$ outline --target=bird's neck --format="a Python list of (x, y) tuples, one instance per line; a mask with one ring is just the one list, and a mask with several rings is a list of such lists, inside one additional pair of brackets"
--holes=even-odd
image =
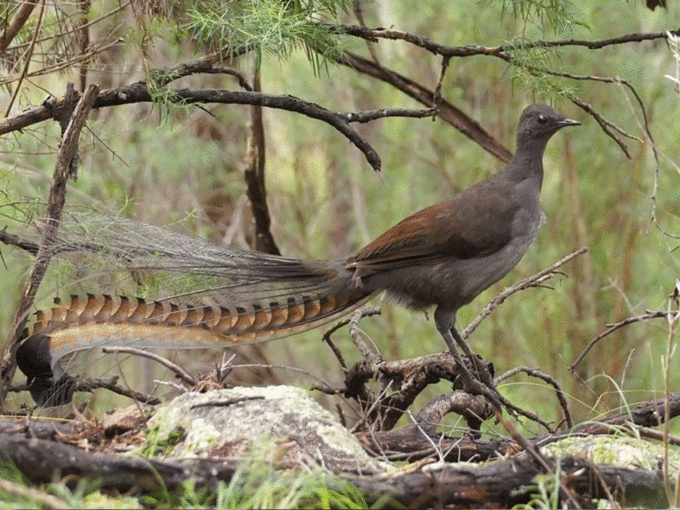
[(531, 142), (518, 146), (516, 153), (506, 169), (509, 179), (514, 182), (520, 182), (528, 179), (535, 181), (540, 189), (543, 178), (543, 165), (542, 161), (544, 152), (548, 140), (532, 140)]

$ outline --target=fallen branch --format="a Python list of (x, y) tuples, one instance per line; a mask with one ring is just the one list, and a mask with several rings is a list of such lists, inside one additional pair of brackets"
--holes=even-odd
[[(159, 490), (176, 491), (190, 478), (197, 488), (205, 487), (212, 491), (216, 490), (219, 482), (229, 483), (236, 473), (234, 466), (225, 466), (223, 461), (203, 459), (195, 461), (173, 462), (131, 456), (88, 452), (73, 446), (51, 441), (0, 433), (0, 445), (5, 459), (10, 461), (35, 485), (55, 482), (55, 472), (70, 487), (75, 487), (81, 479), (97, 479), (99, 489), (123, 492), (134, 490), (149, 494)], [(542, 473), (540, 467), (531, 457), (515, 457), (481, 466), (469, 465), (423, 465), (418, 468), (386, 476), (345, 476), (327, 479), (327, 487), (334, 488), (346, 481), (359, 488), (369, 504), (383, 496), (388, 496), (402, 505), (422, 507), (460, 506), (470, 508), (495, 506), (507, 508), (532, 501), (536, 491), (536, 476)], [(661, 477), (648, 471), (603, 465), (593, 465), (586, 460), (563, 456), (559, 461), (561, 477), (580, 505), (591, 507), (592, 499), (609, 498), (615, 493), (623, 503), (635, 503), (641, 496), (648, 505), (653, 500), (660, 507), (668, 506)], [(559, 508), (566, 502), (561, 500)]]

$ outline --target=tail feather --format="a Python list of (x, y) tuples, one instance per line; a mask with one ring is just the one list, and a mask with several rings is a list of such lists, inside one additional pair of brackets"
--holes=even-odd
[(59, 401), (47, 396), (45, 380), (59, 381), (67, 377), (67, 371), (60, 361), (72, 352), (103, 347), (172, 348), (185, 349), (215, 346), (227, 346), (275, 339), (318, 327), (348, 313), (365, 302), (371, 294), (357, 290), (337, 296), (304, 296), (300, 301), (292, 297), (284, 303), (273, 301), (263, 305), (257, 303), (239, 307), (178, 305), (163, 301), (149, 301), (139, 298), (103, 295), (71, 296), (70, 302), (37, 313), (37, 321), (24, 334), (25, 338), (17, 351), (18, 366), (30, 381), (35, 381), (33, 396), (37, 403), (56, 405), (70, 401), (72, 394), (62, 390), (56, 394), (61, 396)]
[[(61, 360), (70, 353), (105, 346), (122, 346), (168, 348), (190, 348), (233, 345), (279, 338), (322, 325), (349, 312), (367, 300), (373, 291), (356, 286), (351, 273), (341, 261), (308, 261), (230, 249), (151, 225), (114, 218), (71, 214), (62, 225), (60, 239), (53, 247), (55, 258), (51, 266), (71, 271), (67, 277), (80, 292), (62, 303), (58, 298), (51, 309), (38, 311), (33, 325), (27, 329), (17, 353), (18, 367), (41, 389), (67, 375)], [(163, 298), (153, 300), (127, 296), (144, 293), (144, 288)]]

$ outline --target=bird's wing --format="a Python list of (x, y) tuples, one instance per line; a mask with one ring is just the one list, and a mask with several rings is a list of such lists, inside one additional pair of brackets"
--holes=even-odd
[(511, 240), (512, 223), (519, 206), (512, 196), (508, 196), (508, 186), (499, 186), (498, 182), (490, 180), (468, 189), (453, 198), (423, 209), (402, 221), (346, 260), (346, 268), (355, 270), (358, 277), (421, 263), (425, 264), (451, 258), (464, 259), (487, 256), (501, 249)]

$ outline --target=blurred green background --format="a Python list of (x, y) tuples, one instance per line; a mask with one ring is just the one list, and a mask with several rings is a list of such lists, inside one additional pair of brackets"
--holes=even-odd
[[(551, 279), (545, 288), (523, 290), (504, 303), (471, 335), (471, 346), (501, 373), (521, 365), (543, 369), (562, 385), (578, 420), (596, 418), (626, 405), (662, 396), (664, 388), (663, 360), (670, 340), (675, 346), (674, 326), (663, 319), (623, 327), (599, 342), (573, 376), (567, 369), (587, 343), (611, 323), (652, 310), (666, 309), (678, 275), (679, 183), (680, 97), (668, 75), (677, 76), (677, 61), (664, 39), (590, 49), (572, 45), (542, 56), (528, 56), (549, 68), (581, 76), (619, 77), (631, 82), (641, 97), (660, 159), (657, 169), (639, 105), (626, 86), (590, 80), (532, 79), (500, 59), (484, 56), (452, 59), (442, 87), (442, 96), (476, 120), (499, 141), (513, 151), (516, 122), (523, 107), (533, 102), (548, 102), (583, 126), (558, 133), (547, 146), (542, 202), (547, 219), (534, 244), (514, 271), (458, 314), (462, 328), (503, 288), (535, 273), (583, 245), (590, 251), (562, 268), (564, 275)], [(264, 109), (267, 188), (274, 236), (284, 255), (305, 258), (333, 258), (351, 253), (403, 218), (488, 176), (504, 164), (440, 119), (389, 118), (354, 126), (375, 148), (383, 160), (383, 172), (375, 174), (360, 152), (331, 126), (295, 113)], [(251, 109), (240, 105), (168, 106), (147, 103), (94, 110), (81, 137), (79, 179), (68, 188), (67, 207), (82, 204), (164, 226), (183, 220), (179, 228), (247, 250), (254, 230), (243, 178)], [(495, 46), (518, 38), (599, 40), (634, 33), (663, 31), (679, 26), (680, 8), (674, 4), (651, 11), (641, 2), (543, 3), (565, 9), (558, 24), (549, 15), (520, 10), (526, 2), (473, 2), (432, 0), (424, 3), (375, 1), (360, 4), (367, 27), (391, 27), (451, 46)], [(121, 40), (88, 61), (87, 81), (108, 89), (144, 79), (148, 70), (192, 60), (202, 55), (210, 43), (188, 36), (184, 28), (191, 9), (164, 2), (167, 16), (153, 16), (139, 7), (108, 1), (92, 2), (90, 37), (91, 44)], [(301, 44), (283, 55), (272, 50), (261, 52), (262, 92), (298, 96), (333, 110), (346, 112), (388, 107), (423, 107), (394, 88), (331, 62), (315, 69)], [(11, 203), (22, 197), (46, 198), (55, 162), (60, 127), (52, 121), (0, 137), (0, 202)], [(233, 380), (257, 384), (289, 382), (311, 386), (317, 378), (337, 386), (343, 377), (319, 330), (257, 346), (238, 358), (292, 368), (236, 369)], [(361, 324), (366, 336), (387, 359), (409, 358), (445, 349), (431, 319), (384, 301), (382, 316), (365, 319)], [(371, 45), (381, 64), (434, 90), (442, 59), (403, 41), (382, 40)], [(30, 260), (14, 249), (2, 245), (0, 332), (6, 338)], [(79, 67), (71, 65), (60, 71), (34, 75), (23, 82), (10, 116), (41, 102), (47, 93), (60, 98), (68, 81), (80, 82)], [(557, 422), (561, 418), (553, 391), (537, 380), (519, 376), (503, 383), (501, 390), (510, 400)], [(631, 154), (630, 160), (592, 117), (568, 100), (571, 93), (634, 138), (621, 137)], [(234, 77), (201, 75), (179, 80), (170, 87), (237, 89)], [(48, 5), (43, 29), (78, 18), (78, 4)], [(0, 102), (6, 109), (23, 60), (5, 61), (7, 75)], [(196, 371), (207, 370), (221, 352), (192, 353), (183, 364)], [(30, 70), (49, 64), (49, 53), (69, 50), (42, 43)], [(345, 330), (334, 335), (350, 362), (360, 359)], [(368, 56), (366, 41), (345, 37), (338, 40), (344, 48)], [(255, 57), (248, 55), (232, 63), (250, 78)], [(680, 373), (674, 368), (668, 382), (672, 392), (680, 387)], [(419, 404), (450, 387), (442, 383), (420, 398)], [(351, 14), (340, 14), (340, 22), (357, 23)], [(27, 396), (10, 395), (11, 402), (27, 402)], [(23, 36), (29, 42), (33, 32), (29, 23)], [(49, 295), (37, 303), (49, 307)]]

